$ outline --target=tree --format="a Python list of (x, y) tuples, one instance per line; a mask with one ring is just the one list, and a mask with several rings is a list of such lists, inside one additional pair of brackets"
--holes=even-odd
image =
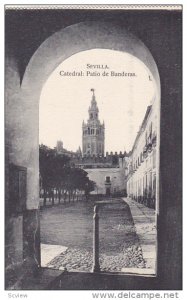
[(93, 182), (89, 180), (88, 175), (87, 177), (88, 173), (80, 168), (73, 167), (69, 168), (66, 179), (66, 185), (68, 190), (69, 196), (69, 201), (71, 196), (74, 200), (75, 193), (76, 195), (77, 190), (82, 191), (85, 193), (86, 197), (88, 197), (89, 192), (93, 190), (94, 190), (94, 184)]
[(89, 177), (87, 181), (88, 182), (86, 182), (84, 190), (85, 190), (86, 201), (87, 199), (88, 201), (88, 199), (90, 192), (95, 190), (95, 182), (90, 180), (89, 181)]
[(47, 193), (52, 199), (52, 205), (54, 202), (54, 190), (58, 191), (59, 204), (61, 199), (62, 191), (65, 196), (68, 192), (69, 197), (69, 201), (76, 196), (77, 190), (84, 191), (87, 200), (89, 194), (94, 188), (95, 183), (89, 180), (87, 172), (79, 168), (77, 168), (70, 163), (70, 158), (65, 155), (57, 153), (55, 149), (52, 149), (44, 145), (39, 145), (39, 153), (40, 175), (40, 186), (44, 191), (44, 206), (46, 203)]
[(66, 156), (57, 154), (55, 150), (48, 147), (44, 145), (40, 145), (39, 148), (39, 156), (40, 176), (40, 180), (41, 184), (40, 189), (41, 187), (44, 191), (44, 206), (46, 203), (46, 198), (48, 193), (52, 198), (52, 201), (54, 201), (54, 189), (58, 189), (57, 190), (61, 187), (63, 179), (65, 176), (65, 171), (64, 169), (68, 166), (69, 162), (70, 159)]

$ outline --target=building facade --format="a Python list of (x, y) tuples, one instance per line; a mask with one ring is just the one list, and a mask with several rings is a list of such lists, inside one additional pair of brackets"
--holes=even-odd
[(125, 174), (125, 168), (101, 168), (99, 169), (87, 169), (85, 170), (88, 174), (89, 179), (95, 182), (95, 190), (90, 194), (100, 194), (109, 196), (113, 196), (117, 195), (126, 196)]
[(121, 153), (114, 152), (116, 153), (110, 152), (110, 155), (107, 151), (105, 156), (88, 155), (84, 157), (78, 156), (72, 157), (71, 160), (76, 167), (84, 169), (88, 174), (89, 179), (95, 182), (95, 189), (91, 194), (113, 195), (117, 194), (126, 195), (126, 163), (128, 158), (126, 153), (119, 152)]
[(94, 89), (91, 89), (92, 93), (92, 97), (91, 104), (88, 111), (89, 115), (89, 118), (86, 124), (83, 120), (82, 129), (82, 150), (83, 156), (92, 155), (104, 155), (105, 130), (104, 121), (102, 125), (99, 119), (99, 111), (96, 100), (95, 96)]
[(146, 205), (150, 207), (155, 208), (156, 195), (156, 187), (157, 165), (156, 161), (157, 153), (157, 112), (156, 101), (153, 101), (152, 105), (148, 106), (145, 116), (136, 138), (132, 149), (128, 156), (127, 163), (127, 175), (126, 179), (127, 183), (127, 192), (128, 196), (137, 201)]

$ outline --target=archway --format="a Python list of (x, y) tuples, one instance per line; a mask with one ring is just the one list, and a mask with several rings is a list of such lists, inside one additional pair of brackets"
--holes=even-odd
[[(21, 86), (20, 99), (20, 110), (25, 112), (21, 119), (24, 134), (24, 150), (20, 150), (15, 144), (15, 148), (19, 153), (19, 159), (18, 163), (27, 167), (28, 176), (27, 177), (27, 201), (26, 206), (28, 210), (37, 210), (39, 205), (39, 170), (38, 147), (39, 141), (38, 137), (39, 133), (39, 100), (42, 88), (45, 82), (53, 70), (63, 61), (72, 55), (82, 51), (94, 49), (110, 49), (128, 53), (136, 57), (143, 62), (150, 71), (154, 80), (156, 93), (156, 99), (160, 104), (160, 82), (158, 70), (155, 62), (150, 52), (141, 41), (126, 30), (114, 24), (95, 22), (81, 23), (70, 26), (54, 34), (49, 38), (40, 46), (32, 57), (26, 69)], [(20, 139), (23, 139), (23, 131), (15, 142), (20, 145)], [(159, 199), (158, 195), (159, 191), (159, 185), (157, 179), (157, 199)], [(157, 151), (157, 160), (159, 163), (159, 151)], [(158, 117), (158, 128), (160, 123)], [(159, 138), (158, 143), (159, 146)], [(157, 210), (158, 213), (158, 205)]]

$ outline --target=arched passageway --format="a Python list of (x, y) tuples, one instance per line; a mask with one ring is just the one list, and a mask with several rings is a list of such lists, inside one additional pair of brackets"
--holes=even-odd
[[(26, 205), (28, 210), (37, 210), (39, 205), (38, 195), (39, 193), (39, 180), (38, 176), (39, 172), (38, 149), (39, 139), (39, 101), (42, 88), (47, 79), (55, 68), (63, 61), (72, 55), (82, 51), (93, 49), (109, 49), (124, 52), (133, 55), (143, 62), (152, 75), (155, 85), (156, 99), (160, 104), (160, 82), (158, 70), (155, 62), (150, 52), (140, 40), (126, 30), (114, 24), (110, 24), (103, 22), (91, 22), (87, 23), (81, 23), (70, 26), (62, 30), (57, 32), (47, 39), (37, 50), (32, 57), (25, 71), (22, 81), (20, 95), (20, 109), (23, 113), (19, 131), (20, 138), (17, 137), (13, 144), (13, 155), (20, 158), (18, 165), (24, 165), (27, 169), (27, 201)], [(22, 154), (19, 148), (21, 138), (24, 145)], [(157, 177), (157, 199), (159, 186)], [(159, 155), (158, 150), (156, 155)], [(159, 125), (159, 117), (158, 122)]]
[[(10, 162), (27, 168), (27, 197), (26, 206), (27, 210), (31, 215), (29, 219), (38, 218), (38, 215), (32, 217), (32, 213), (35, 215), (39, 207), (39, 154), (38, 150), (39, 140), (39, 101), (42, 88), (44, 84), (54, 69), (63, 61), (72, 55), (82, 51), (93, 49), (109, 49), (128, 53), (136, 57), (144, 63), (154, 78), (156, 95), (157, 101), (160, 101), (160, 82), (158, 70), (155, 62), (150, 52), (141, 41), (125, 29), (114, 24), (102, 22), (87, 22), (73, 25), (59, 31), (54, 34), (44, 41), (31, 58), (26, 68), (21, 85), (21, 88), (17, 96), (20, 100), (13, 103), (14, 108), (14, 117), (12, 120), (19, 119), (19, 126), (14, 126), (14, 137), (9, 142), (9, 152)], [(38, 255), (34, 255), (34, 259), (39, 263)], [(36, 223), (32, 225), (36, 228)], [(11, 123), (11, 118), (9, 121)]]
[[(54, 34), (43, 43), (37, 50), (31, 59), (26, 69), (21, 86), (20, 98), (22, 99), (23, 103), (21, 108), (24, 112), (24, 118), (23, 122), (27, 121), (27, 126), (22, 126), (24, 131), (24, 142), (27, 147), (21, 155), (19, 150), (20, 159), (23, 161), (25, 155), (24, 165), (28, 168), (28, 190), (27, 209), (34, 209), (38, 208), (38, 146), (39, 119), (38, 115), (40, 95), (43, 85), (52, 72), (62, 61), (79, 52), (91, 49), (110, 49), (128, 53), (140, 59), (150, 71), (154, 79), (157, 100), (160, 101), (160, 82), (158, 70), (155, 62), (150, 52), (142, 42), (126, 30), (112, 24), (95, 22), (91, 22), (89, 23), (81, 23), (70, 26)], [(16, 143), (14, 143), (14, 154), (16, 154)], [(17, 144), (19, 144), (21, 140), (17, 139)], [(30, 160), (26, 159), (31, 156)], [(21, 133), (21, 139), (23, 136)]]

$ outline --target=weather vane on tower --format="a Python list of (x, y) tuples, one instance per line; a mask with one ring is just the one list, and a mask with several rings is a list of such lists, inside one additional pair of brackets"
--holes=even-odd
[(95, 89), (92, 88), (91, 91), (93, 92), (93, 96), (95, 96), (94, 93)]

